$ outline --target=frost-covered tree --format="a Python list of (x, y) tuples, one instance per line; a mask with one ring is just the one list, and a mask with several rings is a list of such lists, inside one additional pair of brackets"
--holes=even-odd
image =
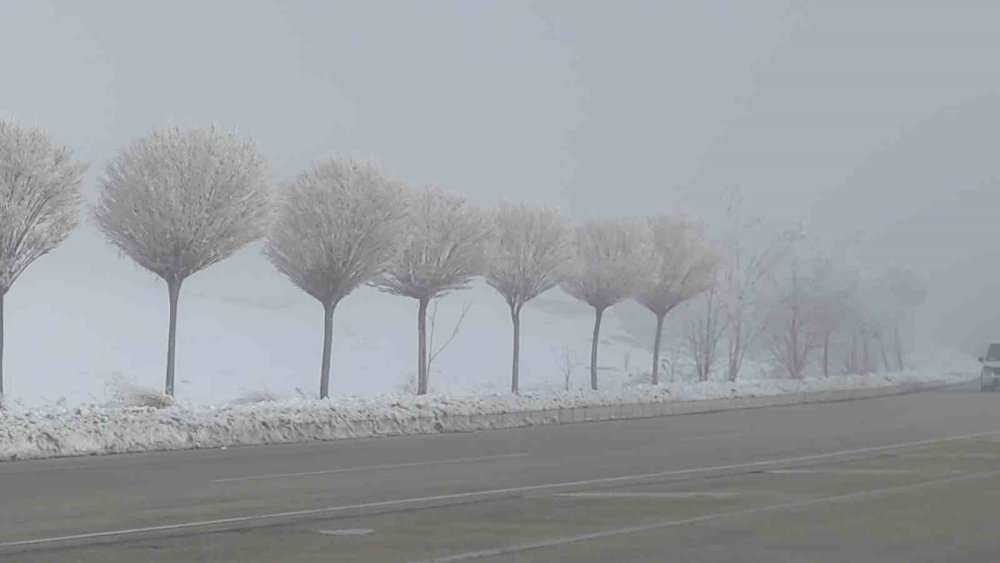
[(656, 322), (651, 381), (654, 386), (659, 383), (659, 359), (664, 320), (667, 314), (679, 305), (702, 293), (711, 285), (718, 262), (718, 256), (708, 242), (700, 225), (688, 219), (666, 215), (660, 215), (647, 218), (645, 234), (647, 240), (643, 247), (646, 251), (645, 262), (647, 275), (640, 281), (634, 298), (656, 316)]
[(374, 286), (387, 293), (416, 299), (418, 303), (418, 395), (427, 394), (429, 385), (426, 318), (428, 305), (431, 300), (453, 291), (466, 288), (474, 278), (482, 273), (485, 260), (485, 245), (489, 232), (484, 216), (463, 198), (432, 188), (420, 191), (409, 204), (407, 236), (399, 256), (390, 266), (385, 274), (373, 282)]
[(165, 392), (172, 396), (174, 392), (174, 365), (178, 300), (182, 284), (190, 276), (226, 258), (242, 247), (263, 235), (269, 216), (269, 191), (266, 164), (251, 141), (211, 128), (186, 131), (174, 129), (157, 132), (134, 142), (108, 163), (94, 213), (99, 227), (111, 243), (141, 266), (161, 277), (167, 284), (169, 300), (169, 325)]
[(33, 262), (59, 245), (78, 224), (81, 180), (87, 165), (73, 160), (69, 149), (58, 147), (43, 131), (26, 129), (6, 120), (0, 120), (0, 408), (3, 401), (3, 305), (6, 294), (23, 271)]
[(568, 229), (562, 217), (555, 211), (530, 208), (524, 205), (503, 204), (491, 216), (492, 237), (490, 242), (489, 263), (485, 272), (485, 279), (505, 300), (509, 307), (513, 326), (513, 351), (511, 385), (512, 392), (517, 394), (519, 382), (520, 318), (522, 307), (529, 301), (559, 283), (566, 267), (569, 247)]
[(324, 331), (320, 381), (320, 398), (328, 397), (332, 340), (332, 320), (337, 303), (357, 288), (383, 273), (396, 255), (403, 239), (406, 212), (405, 193), (400, 185), (386, 176), (373, 164), (350, 160), (327, 160), (316, 165), (283, 188), (279, 196), (275, 216), (265, 244), (265, 252), (272, 264), (302, 290), (319, 301), (324, 309)]
[(561, 286), (565, 292), (595, 309), (595, 318), (591, 350), (591, 388), (598, 390), (597, 361), (601, 322), (606, 309), (630, 297), (637, 288), (637, 281), (643, 278), (645, 251), (642, 246), (645, 240), (643, 233), (643, 223), (632, 219), (589, 219), (576, 227), (571, 248), (571, 257), (566, 277)]

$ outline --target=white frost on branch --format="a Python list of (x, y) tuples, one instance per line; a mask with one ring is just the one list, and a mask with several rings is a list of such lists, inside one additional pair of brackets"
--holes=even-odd
[(569, 232), (565, 222), (556, 211), (544, 209), (533, 209), (525, 205), (503, 204), (492, 215), (492, 236), (489, 249), (489, 263), (485, 275), (486, 282), (501, 295), (513, 311), (520, 311), (524, 304), (558, 284), (565, 272), (569, 254)]
[(81, 180), (87, 165), (73, 160), (69, 149), (55, 146), (51, 139), (42, 131), (24, 129), (10, 121), (0, 120), (0, 295), (6, 294), (18, 277), (31, 263), (57, 246), (74, 230), (78, 223)]
[(634, 219), (589, 219), (577, 226), (574, 235), (570, 264), (561, 287), (568, 294), (598, 310), (604, 310), (632, 296), (646, 267), (643, 257), (646, 253), (642, 246), (644, 240), (643, 223)]
[(180, 282), (190, 275), (224, 259), (248, 243), (262, 236), (268, 219), (269, 193), (266, 164), (252, 142), (212, 129), (184, 131), (175, 129), (154, 132), (149, 136), (134, 142), (107, 165), (95, 214), (99, 226), (111, 242), (141, 266), (170, 282)]
[(418, 192), (410, 203), (406, 236), (400, 254), (383, 275), (371, 284), (386, 293), (422, 300), (429, 300), (456, 290), (465, 289), (475, 277), (481, 274), (485, 263), (484, 245), (489, 233), (482, 213), (475, 209), (462, 197), (449, 194), (437, 188), (428, 188)]
[(649, 266), (647, 277), (641, 281), (635, 300), (655, 314), (664, 316), (678, 305), (705, 291), (711, 284), (720, 257), (708, 241), (702, 227), (694, 221), (680, 217), (664, 216), (649, 217), (647, 223), (649, 242), (645, 247), (649, 254), (644, 258)]
[(328, 160), (318, 164), (282, 188), (278, 201), (275, 217), (265, 244), (265, 251), (272, 264), (298, 287), (325, 305), (337, 302), (384, 271), (397, 254), (404, 226), (405, 210), (404, 192), (400, 185), (386, 176), (373, 164), (364, 162)]

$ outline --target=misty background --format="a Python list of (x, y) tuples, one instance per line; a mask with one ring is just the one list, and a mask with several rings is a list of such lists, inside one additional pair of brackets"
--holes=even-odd
[[(83, 189), (90, 203), (105, 162), (131, 141), (161, 127), (219, 125), (254, 137), (278, 182), (290, 178), (321, 157), (371, 157), (390, 174), (417, 186), (433, 182), (485, 206), (507, 199), (556, 206), (572, 218), (684, 211), (702, 218), (712, 228), (724, 219), (727, 194), (736, 186), (744, 191), (748, 210), (775, 232), (800, 222), (829, 249), (852, 245), (866, 267), (904, 266), (917, 273), (929, 293), (911, 329), (919, 345), (953, 345), (973, 353), (1000, 334), (995, 282), (1000, 254), (995, 241), (1000, 195), (995, 165), (1000, 138), (1000, 74), (993, 71), (1000, 49), (996, 27), (1000, 6), (990, 2), (589, 2), (164, 2), (3, 0), (0, 4), (0, 116), (43, 129), (91, 165)], [(28, 268), (6, 298), (6, 369), (9, 397), (29, 402), (100, 394), (101, 382), (116, 373), (153, 387), (162, 385), (168, 298), (163, 283), (106, 244), (89, 219), (66, 243)], [(181, 299), (178, 341), (178, 394), (181, 399), (208, 400), (256, 389), (316, 391), (322, 308), (275, 271), (254, 245), (188, 280)], [(332, 394), (390, 391), (415, 365), (415, 302), (364, 289), (343, 301), (336, 318)], [(473, 303), (460, 333), (435, 365), (442, 380), (487, 379), (503, 390), (509, 372), (509, 317), (501, 297), (481, 285), (443, 300), (439, 330), (447, 334), (464, 304)], [(553, 371), (550, 335), (560, 335), (584, 352), (592, 322), (587, 308), (553, 292), (526, 308), (524, 384)]]

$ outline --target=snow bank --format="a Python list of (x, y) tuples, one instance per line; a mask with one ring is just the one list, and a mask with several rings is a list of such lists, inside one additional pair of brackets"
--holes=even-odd
[[(889, 394), (968, 380), (971, 375), (937, 371), (863, 376), (847, 376), (802, 380), (752, 380), (733, 383), (708, 382), (627, 387), (606, 391), (460, 397), (439, 396), (366, 398), (344, 397), (327, 400), (291, 400), (212, 407), (176, 405), (160, 409), (149, 407), (55, 407), (41, 410), (11, 409), (0, 411), (0, 460), (7, 460), (199, 448), (443, 432), (636, 417), (840, 399)], [(778, 398), (778, 403), (758, 398)]]

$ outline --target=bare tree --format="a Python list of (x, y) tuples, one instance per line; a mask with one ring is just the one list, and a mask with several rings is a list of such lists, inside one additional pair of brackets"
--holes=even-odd
[[(871, 279), (864, 279), (865, 289), (857, 311), (857, 325), (859, 330), (862, 347), (862, 370), (865, 374), (889, 371), (888, 357), (881, 334), (882, 330), (882, 325), (885, 321), (883, 304)], [(879, 358), (881, 358), (881, 369), (879, 365)]]
[(578, 355), (569, 347), (564, 345), (561, 349), (553, 349), (553, 353), (557, 362), (557, 366), (564, 376), (564, 390), (569, 392), (570, 388), (572, 374), (582, 363)]
[(681, 361), (681, 353), (685, 343), (675, 335), (672, 339), (669, 340), (668, 355), (666, 359), (661, 361), (669, 371), (670, 382), (677, 382), (677, 373), (678, 367)]
[(748, 350), (752, 348), (767, 325), (762, 288), (769, 280), (769, 273), (785, 258), (793, 243), (800, 238), (800, 229), (781, 232), (767, 240), (756, 248), (750, 247), (747, 242), (760, 224), (758, 219), (749, 220), (744, 217), (742, 194), (738, 191), (734, 191), (727, 209), (730, 226), (725, 240), (721, 283), (719, 287), (719, 295), (727, 316), (728, 346), (728, 361), (727, 376), (730, 381), (736, 381), (738, 377)]
[(870, 328), (875, 322), (875, 317), (868, 304), (870, 297), (870, 285), (867, 278), (859, 268), (851, 273), (851, 290), (846, 299), (843, 322), (844, 330), (849, 331), (851, 335), (850, 349), (844, 362), (844, 369), (847, 374), (868, 374), (873, 372), (875, 367), (872, 361), (869, 338), (871, 332)]
[(524, 205), (503, 204), (492, 215), (492, 233), (488, 264), (484, 278), (505, 300), (509, 307), (513, 328), (513, 349), (511, 387), (512, 393), (518, 393), (519, 375), (520, 326), (521, 310), (526, 303), (556, 285), (564, 274), (568, 260), (569, 243), (568, 230), (563, 219), (556, 211), (532, 209)]
[(817, 347), (819, 332), (818, 320), (815, 309), (816, 300), (811, 281), (803, 278), (798, 263), (793, 263), (788, 270), (788, 279), (783, 282), (776, 282), (773, 309), (769, 316), (768, 326), (770, 350), (775, 363), (793, 379), (802, 379), (811, 356)]
[[(434, 360), (449, 346), (460, 331), (462, 325), (472, 306), (471, 302), (464, 305), (447, 339), (436, 350), (434, 342), (436, 333), (439, 298), (434, 298), (429, 311), (429, 325), (427, 337), (428, 358), (427, 363), (427, 374), (431, 373)], [(398, 388), (404, 393), (415, 393), (417, 389), (417, 373), (412, 371), (404, 375), (403, 380)]]
[(644, 250), (643, 223), (628, 219), (589, 219), (576, 228), (568, 273), (561, 287), (570, 295), (594, 308), (595, 318), (591, 351), (591, 385), (593, 390), (598, 390), (597, 362), (600, 328), (603, 315), (606, 309), (630, 297), (636, 289), (638, 279), (642, 279)]
[[(905, 368), (899, 327), (912, 313), (925, 297), (924, 290), (918, 278), (911, 271), (898, 267), (890, 267), (877, 274), (860, 275), (859, 294), (855, 309), (856, 323), (860, 329), (865, 361), (865, 372), (873, 371), (873, 365), (879, 362), (871, 360), (868, 338), (870, 337), (878, 348), (878, 352), (884, 371), (901, 370)], [(895, 362), (890, 361), (887, 339), (891, 337), (895, 342)]]
[(178, 299), (182, 284), (190, 276), (226, 258), (242, 247), (263, 235), (269, 215), (269, 189), (265, 162), (251, 141), (212, 128), (186, 131), (174, 129), (158, 132), (134, 142), (107, 165), (97, 205), (94, 211), (98, 225), (109, 241), (142, 267), (160, 276), (167, 284), (169, 300), (169, 325), (165, 392), (172, 396), (174, 392), (174, 366)]
[(370, 163), (350, 160), (327, 160), (317, 164), (283, 188), (265, 246), (265, 252), (272, 264), (297, 286), (320, 302), (324, 310), (324, 330), (320, 380), (320, 398), (328, 398), (332, 343), (332, 320), (337, 304), (357, 288), (381, 274), (396, 256), (402, 241), (406, 208), (403, 188)]
[(851, 340), (850, 347), (843, 365), (844, 373), (853, 374), (862, 373), (861, 362), (858, 341), (858, 331), (851, 329)]
[(863, 320), (862, 319), (860, 327), (860, 334), (862, 346), (862, 372), (865, 374), (869, 374), (875, 371), (871, 357), (868, 338), (869, 332), (867, 321)]
[[(830, 376), (830, 363), (831, 343), (833, 336), (847, 324), (851, 315), (852, 301), (855, 289), (855, 281), (838, 271), (832, 257), (822, 256), (816, 260), (812, 274), (814, 297), (812, 311), (815, 319), (817, 335), (819, 339), (822, 353), (821, 359), (823, 377)], [(851, 363), (855, 363), (856, 339), (852, 344)]]
[(649, 275), (642, 279), (635, 296), (636, 300), (656, 316), (656, 328), (653, 351), (653, 362), (651, 383), (656, 386), (659, 382), (659, 361), (664, 319), (675, 307), (705, 291), (711, 285), (718, 262), (718, 256), (708, 243), (700, 225), (684, 218), (662, 215), (648, 218), (646, 224), (647, 243), (642, 246), (649, 253), (644, 257)]
[(715, 363), (719, 345), (727, 330), (727, 318), (719, 302), (718, 291), (718, 281), (714, 281), (703, 295), (701, 299), (700, 310), (696, 310), (694, 315), (685, 324), (685, 335), (699, 382), (708, 381)]
[(0, 409), (3, 403), (3, 304), (7, 293), (24, 270), (37, 259), (55, 248), (74, 230), (78, 223), (81, 179), (87, 165), (73, 160), (69, 149), (55, 146), (52, 140), (42, 131), (25, 129), (9, 121), (0, 120)]
[(418, 395), (428, 393), (428, 370), (426, 313), (429, 301), (452, 291), (466, 288), (475, 276), (481, 274), (484, 263), (484, 246), (488, 237), (488, 229), (481, 213), (470, 206), (464, 198), (448, 194), (438, 189), (427, 189), (420, 192), (411, 204), (409, 219), (408, 238), (398, 259), (390, 266), (385, 275), (375, 280), (372, 284), (386, 293), (418, 299)]
[(900, 333), (900, 324), (911, 315), (916, 307), (923, 303), (926, 296), (926, 291), (921, 281), (912, 271), (901, 267), (889, 267), (882, 276), (881, 283), (885, 287), (886, 300), (890, 305), (890, 309), (886, 317), (886, 323), (893, 333), (895, 356), (895, 369), (901, 371), (905, 369), (904, 355)]
[(891, 372), (892, 368), (889, 362), (889, 359), (885, 341), (883, 337), (883, 331), (881, 326), (876, 325), (873, 330), (873, 336), (878, 344), (885, 372)]
[(429, 355), (427, 361), (427, 372), (431, 373), (432, 366), (435, 359), (450, 345), (461, 329), (461, 327), (472, 306), (472, 302), (464, 305), (448, 337), (436, 350), (434, 346), (434, 339), (436, 330), (438, 306), (439, 298), (434, 298), (430, 313), (430, 327), (428, 333), (428, 347)]

